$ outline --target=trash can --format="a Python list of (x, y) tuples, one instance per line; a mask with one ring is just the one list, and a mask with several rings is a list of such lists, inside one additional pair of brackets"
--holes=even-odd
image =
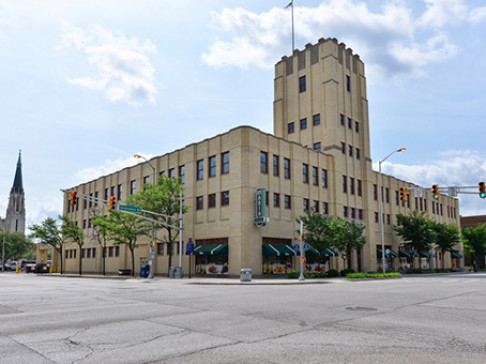
[(240, 274), (240, 281), (243, 282), (251, 282), (252, 278), (252, 270), (250, 269), (241, 269)]
[(149, 276), (150, 270), (150, 266), (147, 264), (143, 264), (145, 265), (141, 265), (140, 276), (140, 277), (145, 278), (147, 278)]
[(182, 277), (182, 267), (180, 266), (175, 266), (173, 271), (173, 278), (177, 279), (181, 279)]

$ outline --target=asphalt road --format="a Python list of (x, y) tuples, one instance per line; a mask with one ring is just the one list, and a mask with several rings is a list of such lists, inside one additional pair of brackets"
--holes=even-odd
[(289, 284), (285, 281), (255, 281), (251, 283), (287, 283), (283, 284), (253, 284), (239, 285), (215, 284), (238, 282), (229, 280), (107, 279), (52, 277), (10, 273), (0, 274), (0, 363), (117, 363), (433, 363), (486, 363), (486, 274), (466, 274), (412, 277), (390, 280), (349, 282), (338, 279), (326, 284)]

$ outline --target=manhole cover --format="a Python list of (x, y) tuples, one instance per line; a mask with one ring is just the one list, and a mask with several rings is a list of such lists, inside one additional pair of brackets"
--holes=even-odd
[(369, 307), (355, 306), (351, 306), (353, 307), (348, 307), (344, 308), (347, 310), (356, 311), (377, 311), (377, 308)]

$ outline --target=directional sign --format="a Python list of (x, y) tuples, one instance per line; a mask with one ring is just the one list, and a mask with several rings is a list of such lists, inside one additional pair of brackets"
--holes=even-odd
[(298, 244), (294, 244), (293, 246), (294, 250), (299, 251), (300, 251), (300, 245)]
[(307, 243), (306, 242), (303, 246), (306, 251), (308, 251), (310, 249), (310, 245)]
[(119, 210), (122, 211), (130, 212), (139, 213), (141, 212), (141, 208), (130, 204), (128, 205), (121, 205), (120, 203), (119, 208)]

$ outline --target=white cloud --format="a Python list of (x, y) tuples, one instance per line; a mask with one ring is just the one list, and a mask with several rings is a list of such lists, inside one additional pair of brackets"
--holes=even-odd
[[(104, 165), (102, 165), (95, 167), (86, 168), (75, 173), (74, 176), (79, 184), (94, 180), (98, 178), (118, 171), (127, 167), (129, 167), (144, 162), (131, 156), (127, 158), (119, 158), (115, 160), (110, 160), (106, 161)], [(142, 153), (137, 153), (142, 155), (149, 160), (154, 156), (152, 155)]]
[[(435, 1), (429, 0), (429, 8), (419, 20), (413, 17), (412, 10), (401, 1), (388, 2), (377, 12), (372, 12), (365, 3), (352, 0), (328, 0), (313, 8), (296, 6), (295, 13), (296, 48), (327, 35), (345, 43), (365, 60), (370, 78), (389, 79), (390, 76), (415, 76), (423, 74), (422, 68), (431, 63), (443, 62), (456, 55), (456, 48), (448, 39), (447, 33), (438, 29), (426, 35), (419, 34), (420, 28), (427, 24), (431, 26), (442, 22), (458, 13), (464, 16), (465, 9), (461, 1), (446, 0), (453, 8), (448, 10)], [(202, 57), (202, 61), (212, 67), (235, 66), (245, 68), (251, 65), (270, 68), (281, 54), (288, 54), (291, 42), (291, 30), (290, 11), (282, 8), (273, 8), (267, 12), (253, 13), (241, 8), (234, 8), (212, 13), (212, 27), (221, 34), (221, 38), (217, 36)], [(431, 14), (440, 14), (440, 20), (428, 20)], [(425, 36), (425, 41), (416, 41), (421, 36)]]
[(64, 24), (63, 45), (83, 52), (87, 55), (89, 63), (96, 67), (99, 74), (95, 77), (90, 76), (71, 78), (67, 78), (70, 83), (96, 90), (103, 91), (108, 99), (113, 102), (123, 101), (135, 107), (145, 102), (155, 103), (155, 96), (157, 92), (154, 82), (154, 68), (149, 59), (148, 55), (156, 53), (156, 47), (150, 40), (141, 41), (137, 38), (128, 38), (121, 32), (115, 33), (98, 26), (87, 31)]
[(451, 24), (456, 24), (466, 20), (468, 14), (468, 10), (464, 0), (424, 0), (426, 4), (427, 9), (418, 20), (418, 24), (421, 26), (430, 27), (440, 27)]
[(473, 24), (477, 24), (483, 21), (486, 21), (486, 7), (480, 7), (471, 11), (470, 14), (469, 18), (470, 20)]
[[(486, 181), (486, 162), (482, 153), (478, 151), (448, 151), (440, 154), (438, 158), (434, 164), (411, 165), (395, 164), (391, 162), (384, 162), (382, 165), (382, 172), (403, 180), (414, 183), (423, 187), (430, 188), (433, 184), (437, 184), (442, 187), (451, 186), (477, 186), (480, 181)], [(463, 195), (459, 194), (461, 215), (486, 214), (486, 200), (481, 199), (477, 196)], [(477, 192), (473, 189), (468, 191)], [(377, 169), (376, 163), (374, 168)]]

